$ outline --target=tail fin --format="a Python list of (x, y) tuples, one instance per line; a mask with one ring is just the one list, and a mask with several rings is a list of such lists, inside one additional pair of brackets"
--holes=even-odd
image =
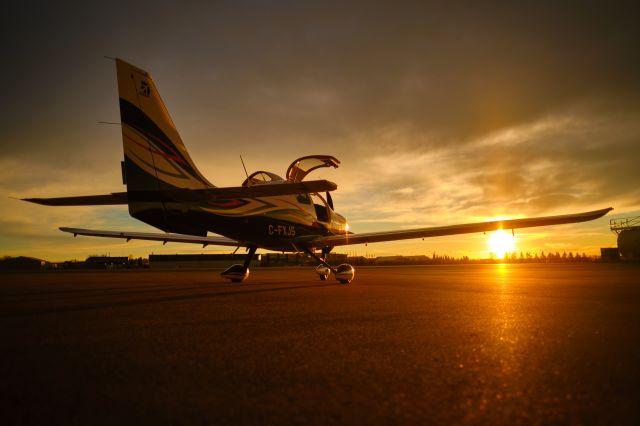
[(148, 191), (180, 188), (199, 189), (208, 188), (213, 186), (198, 170), (189, 155), (167, 110), (158, 92), (150, 74), (120, 59), (116, 59), (119, 98), (125, 161), (125, 180), (129, 191)]
[(130, 214), (140, 220), (166, 231), (202, 235), (206, 235), (206, 230), (198, 223), (186, 217), (179, 203), (151, 201), (139, 195), (150, 192), (171, 190), (176, 188), (199, 189), (214, 187), (198, 170), (189, 155), (149, 73), (138, 68), (120, 59), (116, 59), (117, 74), (124, 156), (123, 178), (127, 186), (127, 195)]

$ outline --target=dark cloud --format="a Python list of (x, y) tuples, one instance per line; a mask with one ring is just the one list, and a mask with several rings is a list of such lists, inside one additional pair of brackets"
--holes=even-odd
[(5, 15), (3, 55), (8, 65), (1, 69), (4, 98), (1, 113), (3, 133), (22, 135), (37, 144), (33, 124), (42, 123), (52, 133), (60, 130), (55, 122), (69, 123), (74, 116), (87, 123), (100, 120), (99, 113), (115, 116), (113, 77), (99, 59), (102, 54), (118, 55), (153, 71), (172, 98), (181, 98), (171, 105), (187, 128), (200, 124), (220, 141), (234, 140), (249, 145), (255, 140), (270, 141), (304, 139), (304, 143), (336, 140), (351, 132), (401, 121), (416, 129), (444, 135), (449, 143), (536, 118), (554, 108), (585, 99), (607, 99), (613, 103), (637, 104), (640, 81), (639, 33), (632, 4), (578, 3), (551, 4), (498, 2), (484, 4), (402, 3), (288, 3), (237, 2), (207, 4), (168, 2), (132, 3), (113, 2), (102, 7), (48, 2), (16, 4)]

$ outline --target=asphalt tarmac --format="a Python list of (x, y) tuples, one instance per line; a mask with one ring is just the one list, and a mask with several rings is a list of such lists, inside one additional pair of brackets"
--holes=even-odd
[(311, 268), (253, 270), (249, 281), (239, 285), (226, 282), (214, 271), (125, 271), (0, 274), (0, 424), (332, 424), (640, 424), (640, 266), (619, 264), (487, 265), (357, 268), (355, 280), (349, 286), (319, 281)]

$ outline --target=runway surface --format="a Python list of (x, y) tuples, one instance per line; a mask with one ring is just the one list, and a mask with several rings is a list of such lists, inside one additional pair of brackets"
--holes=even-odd
[(318, 280), (312, 269), (254, 269), (248, 282), (237, 286), (221, 279), (216, 271), (128, 271), (0, 274), (0, 422), (4, 424), (235, 424), (272, 423), (353, 424), (640, 424), (640, 266), (617, 264), (542, 265), (490, 265), (358, 268), (355, 280), (348, 286)]

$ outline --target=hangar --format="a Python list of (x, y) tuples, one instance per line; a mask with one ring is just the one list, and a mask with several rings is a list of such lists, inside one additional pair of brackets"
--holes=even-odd
[(640, 216), (621, 219), (610, 219), (610, 227), (611, 231), (617, 234), (617, 243), (619, 252), (623, 259), (628, 260), (640, 260)]

